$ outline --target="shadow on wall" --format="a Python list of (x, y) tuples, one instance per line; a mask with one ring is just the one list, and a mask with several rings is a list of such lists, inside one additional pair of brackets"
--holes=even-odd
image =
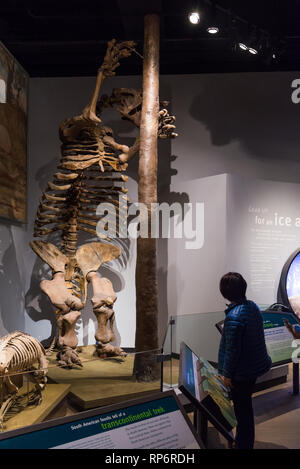
[[(184, 204), (189, 202), (189, 197), (187, 193), (178, 193), (171, 190), (171, 178), (177, 174), (177, 170), (172, 167), (172, 163), (176, 160), (176, 156), (171, 154), (171, 140), (159, 141), (158, 150), (158, 204), (164, 202), (170, 204), (178, 203), (183, 207)], [(168, 317), (169, 313), (167, 293), (168, 293), (168, 239), (160, 237), (157, 243), (157, 255), (158, 263), (157, 267), (158, 297), (158, 307), (159, 317), (158, 321), (159, 337), (159, 345), (161, 345), (167, 330), (168, 324)], [(126, 174), (138, 183), (138, 154), (129, 163)], [(130, 146), (133, 144), (134, 138), (118, 138), (119, 142)], [(174, 212), (170, 212), (171, 220), (168, 220), (171, 226)], [(171, 231), (172, 234), (172, 226)]]
[(277, 159), (282, 160), (299, 161), (298, 149), (300, 144), (299, 127), (299, 115), (300, 105), (293, 104), (291, 100), (291, 81), (288, 75), (279, 75), (268, 79), (267, 73), (263, 78), (259, 78), (254, 74), (237, 74), (214, 79), (210, 76), (202, 75), (201, 80), (201, 92), (195, 97), (189, 110), (192, 117), (203, 124), (210, 133), (212, 145), (218, 146), (224, 146), (237, 141), (243, 146), (248, 157), (264, 161)]
[[(60, 155), (56, 155), (50, 162), (43, 166), (39, 168), (40, 169), (36, 172), (35, 179), (38, 183), (40, 191), (40, 195), (41, 197), (43, 191), (47, 188), (47, 185), (48, 181), (52, 181), (53, 176), (57, 169), (57, 167), (59, 164)], [(36, 209), (38, 208), (37, 206)]]
[[(158, 192), (158, 203), (165, 202), (169, 204), (178, 203), (183, 207), (184, 204), (189, 202), (189, 197), (187, 193), (179, 193), (171, 191), (171, 185), (172, 177), (177, 174), (177, 170), (172, 167), (177, 157), (172, 155), (171, 146), (171, 141), (168, 139), (158, 141), (158, 176), (157, 180)], [(157, 267), (158, 295), (158, 307), (159, 317), (158, 321), (159, 337), (159, 345), (161, 345), (166, 333), (168, 325), (168, 318), (169, 312), (167, 295), (168, 291), (168, 239), (160, 237), (157, 243), (157, 255), (158, 263)], [(108, 125), (114, 128), (116, 140), (120, 143), (130, 146), (134, 143), (135, 137), (121, 137), (122, 133), (129, 132), (133, 127), (125, 121), (121, 120), (117, 122), (109, 122)], [(129, 163), (126, 174), (138, 184), (138, 168), (139, 162), (137, 154)], [(171, 218), (175, 214), (171, 211)], [(173, 224), (170, 219), (168, 223)], [(168, 90), (165, 94), (169, 95)], [(174, 297), (172, 301), (174, 305)], [(171, 313), (176, 314), (176, 311)], [(170, 108), (170, 115), (172, 113)]]
[(56, 333), (56, 328), (55, 309), (46, 295), (41, 292), (40, 283), (43, 279), (51, 279), (51, 273), (49, 268), (41, 259), (36, 256), (36, 257), (31, 276), (30, 285), (25, 297), (25, 308), (28, 315), (32, 321), (37, 322), (44, 320), (48, 320), (51, 325), (51, 336), (41, 341), (46, 348), (49, 347)]
[(0, 267), (0, 283), (1, 287), (0, 304), (0, 336), (7, 334), (16, 330), (24, 331), (24, 316), (23, 312), (24, 308), (24, 298), (23, 294), (22, 283), (19, 272), (18, 267), (15, 248), (12, 239), (11, 243), (4, 253), (1, 260)]

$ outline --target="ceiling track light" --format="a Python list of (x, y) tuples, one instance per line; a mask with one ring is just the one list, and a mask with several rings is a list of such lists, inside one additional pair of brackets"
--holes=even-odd
[[(216, 0), (204, 0), (206, 4), (210, 5), (211, 11), (209, 17), (209, 24), (206, 29), (207, 33), (213, 35), (217, 35), (220, 30), (220, 25), (216, 18), (218, 12), (227, 14), (229, 24), (228, 28), (229, 32), (229, 37), (232, 48), (235, 52), (242, 51), (243, 56), (246, 51), (253, 56), (259, 56), (263, 62), (270, 66), (272, 62), (277, 62), (286, 51), (287, 47), (286, 41), (282, 38), (271, 36), (270, 32), (260, 28), (256, 25), (251, 23), (240, 17), (234, 15), (231, 9), (225, 10), (221, 7), (217, 5)], [(194, 8), (188, 13), (188, 18), (191, 24), (195, 25), (199, 24), (202, 19), (202, 9), (200, 6), (204, 8), (201, 0), (194, 0)], [(221, 25), (226, 29), (224, 24)]]
[(258, 53), (258, 49), (257, 49), (253, 47), (248, 47), (249, 54), (250, 53), (253, 55), (257, 55)]
[(198, 1), (194, 3), (194, 5), (193, 9), (189, 12), (188, 17), (190, 23), (195, 25), (200, 23), (201, 17), (199, 5), (199, 1)]
[(250, 37), (248, 48), (248, 52), (253, 55), (257, 55), (259, 53), (260, 47), (260, 34), (257, 28), (257, 27), (254, 26)]
[(248, 47), (246, 43), (244, 42), (239, 42), (238, 45), (241, 50), (246, 51), (248, 50)]
[(277, 49), (275, 45), (274, 38), (269, 35), (271, 34), (269, 34), (265, 36), (262, 48), (262, 52), (261, 57), (262, 55), (262, 60), (267, 66), (271, 66), (272, 64), (278, 57)]
[(207, 32), (212, 35), (218, 34), (219, 32), (219, 27), (217, 26), (216, 15), (216, 6), (215, 1), (212, 1), (211, 6), (211, 25), (207, 28)]
[(209, 26), (207, 29), (207, 31), (208, 33), (213, 35), (219, 33), (219, 28), (216, 26)]

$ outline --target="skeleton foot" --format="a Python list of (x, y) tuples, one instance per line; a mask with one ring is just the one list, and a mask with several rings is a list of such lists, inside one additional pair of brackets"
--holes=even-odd
[(103, 345), (98, 343), (96, 347), (95, 354), (96, 355), (101, 358), (116, 357), (120, 357), (125, 358), (127, 355), (122, 348), (108, 344)]
[(43, 399), (41, 388), (37, 384), (36, 386), (32, 394), (32, 395), (29, 396), (28, 405), (35, 406), (36, 406), (40, 405)]
[(47, 375), (46, 377), (47, 371), (43, 370), (36, 370), (33, 375), (36, 382), (36, 386), (38, 386), (40, 390), (44, 389), (46, 385), (47, 381)]
[(2, 432), (5, 428), (4, 423), (4, 419), (5, 415), (13, 404), (15, 400), (15, 394), (14, 396), (10, 396), (5, 402), (4, 401), (0, 409), (0, 431)]
[(61, 350), (58, 352), (57, 357), (58, 362), (61, 367), (70, 368), (72, 368), (74, 365), (83, 366), (81, 361), (76, 350), (75, 349), (68, 346), (63, 346)]

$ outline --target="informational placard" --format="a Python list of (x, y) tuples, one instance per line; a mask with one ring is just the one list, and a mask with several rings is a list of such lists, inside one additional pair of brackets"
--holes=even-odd
[[(228, 224), (228, 240), (227, 271), (240, 272), (248, 283), (247, 296), (258, 304), (271, 304), (277, 301), (277, 292), (281, 271), (286, 260), (292, 252), (299, 248), (299, 232), (300, 228), (299, 205), (300, 185), (268, 180), (258, 180), (230, 175), (227, 182)], [(293, 291), (295, 286), (292, 281), (290, 285)], [(292, 296), (298, 294), (291, 291)]]
[(18, 448), (25, 449), (158, 449), (200, 449), (199, 444), (182, 409), (174, 395), (170, 395), (150, 401), (145, 400), (138, 404), (116, 408), (108, 412), (96, 414), (88, 418), (81, 418), (59, 425), (54, 425), (50, 422), (43, 428), (31, 432), (10, 437), (0, 440), (0, 448), (14, 449)]
[[(284, 321), (288, 321), (291, 325), (296, 326), (300, 333), (300, 321), (295, 314), (291, 312), (271, 311), (265, 310), (267, 311), (262, 311), (263, 323), (266, 344), (268, 352), (272, 360), (272, 365), (275, 366), (282, 364), (288, 363), (291, 361), (294, 348), (292, 347), (293, 337), (286, 327)], [(224, 321), (220, 321), (216, 326), (218, 330), (222, 333)]]
[(179, 386), (180, 390), (190, 396), (201, 405), (203, 409), (207, 410), (209, 415), (213, 417), (213, 424), (217, 422), (228, 431), (236, 426), (236, 420), (233, 408), (228, 393), (228, 391), (219, 377), (216, 369), (205, 359), (196, 355), (185, 343), (181, 343)]
[(283, 321), (286, 320), (293, 326), (299, 327), (299, 320), (293, 313), (283, 312), (271, 312), (265, 311), (262, 312), (264, 325), (265, 338), (268, 352), (272, 360), (272, 365), (277, 365), (290, 362), (291, 360), (294, 349), (292, 346), (293, 336), (287, 329)]

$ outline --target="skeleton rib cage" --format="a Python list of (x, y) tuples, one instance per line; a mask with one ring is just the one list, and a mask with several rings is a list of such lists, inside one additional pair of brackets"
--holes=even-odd
[(5, 365), (6, 370), (10, 373), (15, 373), (22, 372), (31, 368), (35, 361), (40, 359), (41, 355), (45, 355), (45, 351), (43, 347), (38, 340), (31, 336), (27, 334), (22, 332), (16, 331), (4, 337), (0, 340), (0, 353), (10, 351), (8, 352), (13, 352), (11, 357)]
[[(128, 178), (121, 173), (126, 169), (126, 165), (120, 163), (115, 151), (109, 144), (105, 144), (105, 137), (111, 137), (111, 129), (88, 121), (78, 121), (74, 118), (63, 122), (60, 129), (60, 137), (62, 141), (61, 150), (62, 154), (61, 163), (58, 167), (58, 171), (43, 194), (37, 213), (35, 224), (34, 236), (40, 238), (48, 235), (56, 231), (61, 231), (61, 251), (69, 257), (74, 256), (77, 244), (78, 232), (86, 232), (95, 236), (97, 224), (101, 220), (101, 216), (96, 215), (96, 208), (101, 203), (111, 203), (115, 208), (117, 219), (120, 208), (120, 200), (127, 203), (127, 190), (124, 185)], [(72, 139), (64, 134), (70, 128), (76, 131), (77, 138)]]

